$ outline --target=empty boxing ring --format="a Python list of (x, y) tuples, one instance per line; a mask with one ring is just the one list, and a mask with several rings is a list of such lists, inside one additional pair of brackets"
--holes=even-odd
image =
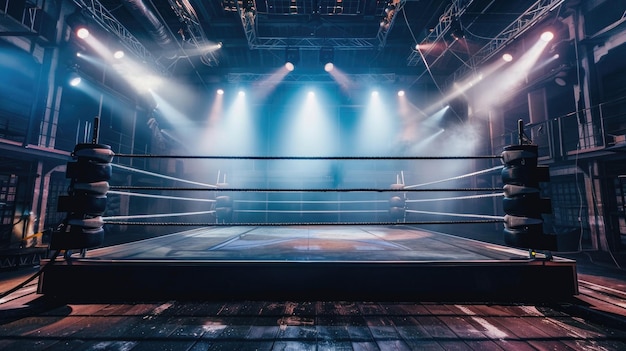
[[(436, 223), (474, 224), (504, 222), (504, 216), (490, 215), (448, 214), (414, 208), (413, 204), (429, 201), (459, 201), (484, 198), (488, 200), (502, 196), (502, 190), (487, 188), (424, 188), (450, 179), (411, 185), (404, 184), (403, 175), (398, 175), (390, 188), (340, 186), (327, 188), (237, 188), (224, 182), (213, 184), (190, 183), (176, 187), (132, 186), (111, 186), (109, 196), (137, 196), (184, 201), (206, 202), (206, 210), (180, 213), (126, 215), (103, 217), (102, 222), (112, 225), (197, 227), (172, 234), (125, 244), (84, 251), (79, 256), (66, 253), (46, 261), (39, 283), (39, 291), (47, 296), (65, 299), (126, 299), (145, 300), (175, 298), (180, 299), (384, 300), (497, 301), (562, 299), (577, 294), (576, 265), (573, 261), (542, 253), (485, 243), (428, 230), (426, 225)], [(487, 194), (459, 196), (442, 196), (428, 200), (411, 196), (423, 192), (482, 192)], [(417, 220), (410, 216), (425, 214), (451, 216), (453, 220)], [(202, 223), (196, 220), (165, 222), (163, 218), (199, 216), (210, 219)], [(173, 195), (178, 191), (196, 191), (203, 195), (194, 199)], [(369, 213), (373, 221), (352, 221), (353, 213)], [(322, 215), (320, 221), (297, 220), (307, 213)], [(268, 194), (298, 194), (275, 201)], [(259, 221), (258, 218), (283, 218), (284, 221)], [(311, 200), (302, 194), (323, 194)], [(502, 167), (494, 167), (481, 172), (499, 171)], [(259, 193), (266, 195), (247, 197), (243, 195)], [(132, 167), (115, 166), (132, 172)], [(454, 178), (475, 176), (476, 172)], [(294, 158), (300, 163), (308, 158)]]

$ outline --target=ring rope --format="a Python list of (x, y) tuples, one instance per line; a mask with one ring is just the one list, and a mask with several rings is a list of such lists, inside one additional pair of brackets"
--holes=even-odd
[(273, 192), (277, 193), (282, 192), (361, 192), (492, 192), (497, 191), (501, 192), (503, 188), (440, 188), (418, 189), (391, 189), (369, 188), (337, 188), (300, 189), (266, 188), (214, 188), (210, 189), (204, 188), (182, 187), (139, 186), (111, 186), (110, 189), (115, 190), (152, 190), (175, 191), (210, 191), (233, 192)]
[(234, 210), (234, 212), (239, 213), (303, 213), (301, 214), (310, 213), (369, 213), (387, 213), (389, 210)]
[(410, 189), (423, 186), (435, 184), (452, 180), (456, 180), (481, 174), (488, 173), (502, 169), (505, 166), (496, 166), (491, 168), (484, 170), (479, 171), (466, 174), (465, 175), (457, 176), (441, 180), (434, 181), (415, 185), (405, 186), (404, 190), (405, 189)]
[(478, 215), (470, 214), (454, 213), (432, 212), (428, 211), (408, 210), (407, 208), (406, 212), (409, 213), (431, 214), (437, 215), (450, 216), (460, 217), (481, 218), (497, 220), (500, 222), (504, 221), (504, 216)]
[(303, 201), (295, 200), (291, 201), (285, 200), (266, 201), (260, 200), (233, 200), (233, 202), (238, 203), (261, 203), (284, 204), (296, 203), (317, 204), (342, 204), (365, 203), (388, 203), (388, 200), (361, 200), (363, 201), (349, 200), (326, 201), (318, 200)]
[(476, 224), (499, 223), (503, 220), (484, 219), (486, 220), (473, 220), (451, 221), (417, 221), (395, 222), (314, 222), (282, 223), (233, 223), (193, 222), (146, 222), (124, 221), (116, 221), (106, 222), (106, 224), (115, 225), (139, 225), (146, 226), (150, 225), (159, 226), (188, 226), (209, 227), (213, 226), (220, 227), (245, 226), (268, 227), (295, 226), (360, 226), (358, 225), (367, 226), (376, 225), (380, 226), (415, 225), (448, 224)]
[(206, 155), (166, 155), (144, 154), (116, 154), (115, 157), (126, 158), (161, 158), (184, 159), (215, 159), (254, 160), (447, 160), (470, 159), (502, 159), (501, 155), (462, 156), (375, 156), (290, 156), (228, 156)]
[(483, 194), (479, 195), (463, 196), (457, 197), (439, 198), (427, 199), (405, 200), (406, 203), (430, 202), (437, 201), (457, 200), (474, 199), (483, 198), (504, 196), (504, 194), (502, 193), (495, 193), (493, 194)]
[(162, 217), (185, 216), (215, 213), (214, 209), (207, 211), (192, 212), (180, 213), (156, 214), (135, 215), (121, 216), (116, 216), (102, 217), (102, 220), (107, 224), (111, 224), (107, 221), (116, 220), (128, 219), (143, 218), (155, 218)]
[(112, 164), (112, 166), (134, 172), (153, 176), (185, 183), (198, 185), (213, 188), (217, 188), (217, 186), (215, 185), (204, 183), (187, 180), (182, 179), (152, 172), (142, 170), (118, 164)]
[(184, 197), (179, 197), (162, 195), (148, 194), (136, 193), (116, 191), (108, 191), (107, 195), (108, 194), (113, 194), (127, 196), (143, 197), (154, 198), (164, 199), (181, 200), (193, 201), (202, 202), (214, 202), (217, 200), (209, 199), (190, 198)]

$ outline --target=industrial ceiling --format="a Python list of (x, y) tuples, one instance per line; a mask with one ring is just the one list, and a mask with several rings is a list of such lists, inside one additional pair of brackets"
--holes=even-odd
[[(74, 0), (83, 16), (95, 20), (117, 40), (137, 56), (165, 74), (175, 76), (194, 84), (209, 84), (219, 81), (255, 80), (283, 65), (289, 53), (298, 55), (297, 68), (291, 79), (313, 79), (323, 73), (323, 60), (331, 59), (337, 68), (354, 75), (382, 75), (410, 84), (440, 84), (479, 66), (504, 47), (512, 45), (525, 32), (540, 22), (555, 19), (563, 11), (562, 0), (517, 1), (471, 0), (234, 0), (208, 1), (186, 0)], [(437, 49), (415, 50), (415, 44), (436, 44), (428, 47)]]

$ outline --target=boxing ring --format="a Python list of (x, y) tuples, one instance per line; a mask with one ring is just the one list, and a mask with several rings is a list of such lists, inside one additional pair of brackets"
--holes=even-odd
[[(503, 171), (501, 166), (439, 180), (407, 185), (402, 171), (384, 187), (363, 176), (355, 180), (343, 176), (340, 182), (332, 175), (323, 185), (306, 188), (289, 187), (237, 187), (218, 174), (215, 185), (145, 171), (120, 164), (111, 164), (111, 169), (170, 179), (176, 186), (102, 185), (111, 175), (72, 182), (81, 197), (87, 190), (96, 198), (134, 196), (159, 201), (194, 201), (204, 210), (161, 214), (150, 213), (104, 216), (100, 213), (76, 216), (80, 209), (67, 209), (73, 214), (67, 222), (74, 227), (58, 234), (52, 258), (44, 261), (38, 291), (46, 296), (72, 300), (132, 299), (141, 301), (158, 299), (323, 300), (448, 301), (500, 301), (564, 299), (578, 293), (575, 261), (554, 256), (548, 251), (520, 249), (481, 242), (429, 230), (431, 224), (465, 224), (503, 223), (513, 231), (522, 227), (509, 216), (425, 211), (419, 204), (432, 202), (493, 200), (503, 198), (502, 188), (455, 188), (431, 187), (439, 183)], [(173, 156), (169, 155), (114, 155), (119, 159), (131, 157), (197, 159), (234, 159), (240, 161), (358, 161), (374, 162), (392, 159), (415, 162), (422, 160), (498, 159), (502, 156), (456, 157), (403, 157), (385, 158)], [(173, 226), (182, 228), (179, 232), (129, 243), (87, 250), (91, 238), (100, 238), (106, 225), (127, 226), (130, 230), (152, 226)], [(92, 159), (112, 162), (113, 152), (106, 152), (106, 157), (87, 155)], [(449, 193), (436, 197), (416, 196), (425, 193)], [(81, 235), (85, 238), (76, 246), (72, 238)], [(524, 228), (538, 223), (525, 219)], [(191, 191), (199, 196), (187, 197)], [(513, 192), (505, 189), (504, 197)], [(179, 220), (186, 218), (205, 220)], [(435, 219), (423, 219), (435, 215)]]

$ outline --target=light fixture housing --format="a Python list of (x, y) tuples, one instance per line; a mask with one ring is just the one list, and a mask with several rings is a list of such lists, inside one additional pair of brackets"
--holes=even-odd
[(82, 79), (76, 72), (72, 72), (69, 77), (69, 79), (68, 81), (70, 86), (75, 87), (80, 85), (82, 81)]
[(80, 27), (76, 30), (76, 34), (78, 38), (82, 39), (86, 39), (90, 34), (89, 30), (85, 27)]

